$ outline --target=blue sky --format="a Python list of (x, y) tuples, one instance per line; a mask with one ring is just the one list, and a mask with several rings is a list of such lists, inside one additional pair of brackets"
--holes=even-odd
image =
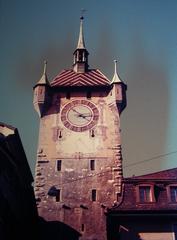
[[(114, 68), (113, 63), (114, 58), (118, 60), (118, 70), (120, 76), (128, 86), (127, 96), (128, 100), (128, 105), (121, 117), (122, 139), (124, 163), (124, 175), (128, 176), (148, 173), (177, 166), (177, 120), (177, 110), (176, 106), (177, 98), (177, 69), (176, 65), (177, 59), (177, 1), (173, 0), (108, 0), (84, 0), (80, 1), (44, 0), (32, 1), (22, 0), (0, 0), (0, 81), (1, 85), (0, 92), (0, 121), (10, 124), (18, 128), (29, 163), (33, 172), (35, 163), (38, 135), (39, 120), (32, 103), (33, 94), (32, 89), (35, 83), (40, 79), (43, 69), (43, 60), (48, 60), (48, 75), (50, 80), (64, 68), (70, 68), (72, 64), (72, 54), (75, 49), (78, 38), (80, 10), (85, 8), (84, 32), (86, 45), (89, 52), (89, 65), (93, 68), (99, 68), (108, 78), (112, 78)], [(142, 164), (135, 164), (142, 161)]]

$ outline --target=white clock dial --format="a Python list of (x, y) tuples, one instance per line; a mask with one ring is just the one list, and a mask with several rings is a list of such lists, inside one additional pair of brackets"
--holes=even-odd
[(97, 108), (92, 102), (85, 100), (75, 100), (71, 102), (67, 104), (66, 104), (62, 110), (61, 115), (61, 121), (63, 122), (64, 126), (73, 131), (80, 132), (82, 132), (92, 128), (98, 121), (99, 116), (99, 112)]

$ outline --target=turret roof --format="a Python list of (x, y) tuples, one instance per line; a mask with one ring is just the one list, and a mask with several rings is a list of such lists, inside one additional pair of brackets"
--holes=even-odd
[(117, 60), (114, 60), (115, 66), (115, 70), (113, 78), (111, 82), (112, 83), (121, 83), (122, 81), (119, 77), (117, 73)]

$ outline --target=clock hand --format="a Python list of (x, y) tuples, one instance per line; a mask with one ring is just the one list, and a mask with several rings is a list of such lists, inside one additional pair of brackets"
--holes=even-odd
[(76, 113), (79, 114), (81, 114), (79, 112), (72, 108), (71, 110)]
[(81, 113), (74, 109), (71, 110), (76, 113), (77, 113), (79, 117), (86, 117), (93, 116), (89, 113)]
[(82, 114), (78, 115), (78, 117), (82, 117), (83, 118), (87, 121), (90, 122), (90, 119), (87, 119), (88, 116), (83, 116), (85, 115)]

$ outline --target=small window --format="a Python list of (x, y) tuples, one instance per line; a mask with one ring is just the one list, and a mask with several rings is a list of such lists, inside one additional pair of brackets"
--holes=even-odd
[(67, 92), (66, 95), (66, 99), (70, 99), (70, 92)]
[(61, 171), (62, 160), (57, 160), (56, 163), (56, 167), (57, 171)]
[(170, 194), (171, 202), (176, 203), (177, 203), (177, 186), (170, 186)]
[(116, 193), (116, 199), (118, 203), (120, 198), (120, 193)]
[(95, 160), (90, 160), (90, 170), (95, 170)]
[(55, 195), (56, 201), (56, 202), (60, 202), (61, 200), (61, 195), (60, 197), (61, 191), (62, 190), (58, 189), (56, 191), (56, 197)]
[(43, 94), (43, 88), (39, 88), (39, 94)]
[(92, 201), (96, 201), (96, 189), (92, 189), (92, 195), (91, 198), (92, 196)]
[(87, 94), (87, 99), (91, 99), (91, 91), (88, 91)]
[(151, 186), (139, 186), (139, 201), (143, 203), (150, 202), (152, 202), (152, 193)]
[(81, 226), (81, 230), (83, 233), (85, 229), (85, 225), (83, 223)]

